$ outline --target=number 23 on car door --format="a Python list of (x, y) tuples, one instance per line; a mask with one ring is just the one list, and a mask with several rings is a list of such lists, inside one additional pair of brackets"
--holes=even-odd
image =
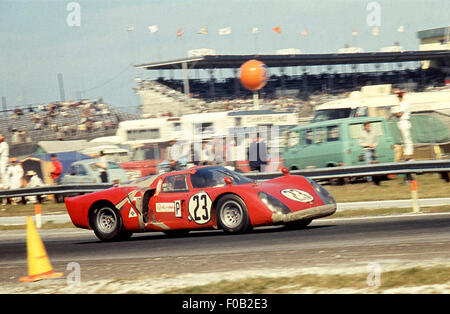
[(208, 194), (204, 191), (200, 191), (190, 197), (188, 206), (189, 214), (189, 220), (194, 222), (199, 225), (204, 225), (211, 221), (212, 217), (211, 216), (212, 201)]

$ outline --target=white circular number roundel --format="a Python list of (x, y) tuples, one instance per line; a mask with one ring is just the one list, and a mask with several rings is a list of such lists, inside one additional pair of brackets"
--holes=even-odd
[(205, 224), (211, 220), (211, 212), (212, 202), (209, 196), (206, 192), (199, 192), (191, 197), (188, 204), (189, 208), (189, 214), (193, 221), (199, 224)]
[(314, 200), (314, 197), (308, 193), (304, 191), (296, 189), (285, 189), (281, 191), (281, 193), (282, 195), (292, 200), (300, 202), (310, 202)]

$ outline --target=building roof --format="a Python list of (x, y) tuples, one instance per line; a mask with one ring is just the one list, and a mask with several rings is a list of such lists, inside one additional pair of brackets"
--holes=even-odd
[(370, 63), (379, 63), (402, 62), (427, 60), (446, 59), (450, 58), (450, 50), (435, 50), (433, 51), (415, 51), (393, 52), (375, 52), (353, 53), (337, 53), (315, 54), (277, 55), (207, 55), (199, 57), (191, 57), (154, 62), (135, 65), (135, 67), (150, 70), (170, 69), (175, 70), (182, 69), (185, 63), (189, 69), (195, 68), (202, 69), (227, 68), (238, 68), (245, 62), (251, 59), (257, 59), (262, 62), (268, 67), (310, 66), (317, 65), (351, 64)]
[(437, 37), (448, 37), (450, 34), (450, 26), (446, 26), (448, 27), (443, 27), (439, 28), (429, 29), (417, 32), (417, 37), (420, 39), (430, 38)]

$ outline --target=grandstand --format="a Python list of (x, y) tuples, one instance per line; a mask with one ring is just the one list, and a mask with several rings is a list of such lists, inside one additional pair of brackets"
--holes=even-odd
[[(448, 47), (449, 27), (418, 32), (418, 36), (421, 40), (420, 51), (406, 51), (402, 50), (375, 52), (307, 54), (296, 53), (285, 55), (220, 55), (210, 54), (134, 65), (138, 69), (158, 71), (160, 76), (156, 81), (145, 80), (147, 85), (157, 84), (171, 100), (166, 97), (165, 101), (173, 105), (162, 106), (147, 95), (155, 92), (142, 85), (138, 86), (141, 99), (141, 112), (151, 115), (164, 114), (163, 110), (180, 113), (184, 110), (202, 112), (238, 109), (248, 109), (252, 102), (253, 93), (241, 87), (238, 75), (240, 65), (251, 59), (257, 59), (266, 65), (272, 73), (266, 86), (259, 91), (259, 102), (273, 110), (282, 109), (290, 109), (298, 111), (302, 115), (310, 114), (315, 104), (346, 96), (350, 92), (358, 90), (367, 85), (391, 84), (393, 89), (400, 89), (412, 91), (420, 91), (444, 86), (449, 80), (450, 51)], [(233, 76), (217, 79), (215, 76), (217, 72), (222, 76), (221, 69), (232, 69)], [(206, 70), (209, 77), (198, 78), (198, 70)], [(174, 72), (182, 70), (182, 78), (174, 79)], [(197, 73), (196, 79), (189, 76), (189, 72), (195, 69)], [(170, 79), (161, 76), (163, 71), (169, 72)], [(320, 73), (315, 73), (318, 68)]]
[(140, 116), (136, 114), (124, 113), (111, 108), (100, 99), (98, 100), (84, 100), (76, 101), (56, 102), (49, 104), (30, 105), (26, 108), (19, 108), (9, 111), (4, 111), (0, 119), (0, 134), (3, 134), (10, 146), (10, 156), (18, 157), (34, 153), (39, 141), (83, 139), (87, 140), (102, 136), (114, 135), (120, 121), (136, 119)]

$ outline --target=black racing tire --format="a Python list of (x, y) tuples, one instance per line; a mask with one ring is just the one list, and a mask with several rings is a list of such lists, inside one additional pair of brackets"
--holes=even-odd
[(131, 233), (126, 231), (123, 226), (122, 219), (120, 213), (114, 208), (109, 205), (103, 204), (97, 208), (92, 211), (91, 216), (92, 227), (96, 236), (102, 241), (108, 242), (123, 240), (131, 238)]
[(286, 228), (293, 230), (303, 229), (307, 227), (312, 221), (312, 219), (302, 219), (304, 220), (292, 221), (294, 222), (289, 222), (285, 224)]
[(224, 232), (233, 234), (244, 233), (250, 229), (251, 225), (246, 205), (241, 198), (237, 196), (232, 194), (228, 194), (221, 197), (218, 202), (216, 208), (216, 213), (218, 225)]
[(119, 235), (119, 240), (122, 241), (126, 241), (130, 239), (133, 234), (132, 232), (128, 231), (122, 226), (122, 228)]

